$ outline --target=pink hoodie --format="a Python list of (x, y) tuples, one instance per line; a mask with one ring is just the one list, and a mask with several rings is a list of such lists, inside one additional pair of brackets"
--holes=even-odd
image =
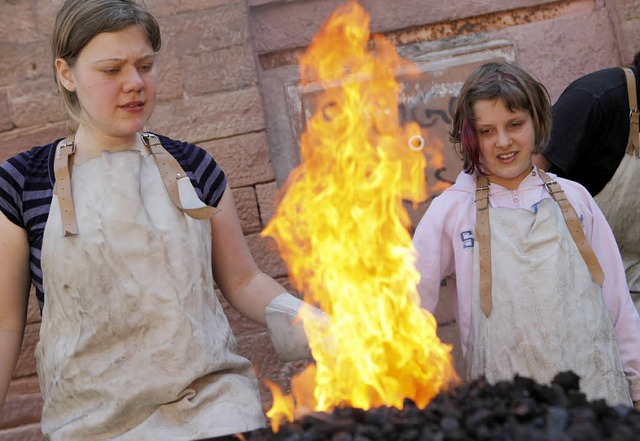
[[(466, 353), (467, 341), (470, 332), (474, 234), (476, 214), (475, 196), (476, 182), (473, 176), (461, 172), (453, 185), (433, 200), (415, 231), (413, 241), (417, 254), (417, 267), (421, 274), (421, 281), (418, 286), (423, 307), (434, 313), (441, 291), (441, 281), (446, 278), (446, 286), (442, 291), (442, 295), (457, 295), (456, 317), (459, 327), (463, 353)], [(640, 400), (640, 316), (629, 294), (624, 269), (618, 248), (608, 223), (593, 199), (584, 187), (577, 183), (548, 174), (560, 184), (583, 224), (585, 234), (601, 265), (605, 276), (603, 287), (603, 299), (614, 326), (626, 375), (631, 385), (631, 394), (634, 401)], [(528, 209), (534, 212), (541, 199), (550, 197), (535, 167), (521, 183), (517, 190), (509, 190), (497, 184), (490, 184), (490, 206), (495, 207)]]

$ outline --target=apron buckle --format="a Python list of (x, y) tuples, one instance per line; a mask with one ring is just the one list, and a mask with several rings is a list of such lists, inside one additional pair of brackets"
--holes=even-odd
[(75, 137), (68, 137), (62, 141), (58, 150), (56, 158), (61, 156), (59, 155), (64, 155), (65, 158), (74, 155), (76, 150), (75, 141)]
[(564, 192), (557, 182), (554, 180), (544, 181), (544, 185), (548, 192), (552, 195), (559, 194)]

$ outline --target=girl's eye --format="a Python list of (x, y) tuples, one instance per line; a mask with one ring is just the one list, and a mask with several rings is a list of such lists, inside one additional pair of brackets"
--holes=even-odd
[(139, 66), (139, 70), (143, 71), (144, 72), (148, 72), (152, 70), (153, 66), (153, 64), (144, 64)]
[(481, 135), (486, 135), (491, 133), (491, 130), (489, 129), (482, 129), (477, 132)]
[(119, 69), (117, 68), (108, 68), (110, 69), (105, 69), (104, 72), (109, 75), (114, 75), (118, 73), (119, 71)]

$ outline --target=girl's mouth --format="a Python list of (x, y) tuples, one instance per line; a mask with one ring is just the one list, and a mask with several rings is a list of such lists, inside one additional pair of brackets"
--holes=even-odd
[(497, 155), (498, 159), (505, 161), (510, 159), (514, 157), (517, 153), (518, 152), (508, 152), (510, 153), (505, 153)]
[(144, 103), (142, 102), (131, 102), (121, 106), (122, 109), (126, 111), (135, 112), (141, 111), (144, 107)]
[(127, 109), (132, 109), (145, 106), (144, 105), (144, 103), (139, 101), (137, 102), (130, 102), (120, 107)]

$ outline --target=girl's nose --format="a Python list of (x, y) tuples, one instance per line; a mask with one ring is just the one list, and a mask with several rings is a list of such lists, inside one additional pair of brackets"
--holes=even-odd
[(509, 135), (506, 131), (498, 131), (496, 141), (496, 146), (501, 147), (507, 147), (511, 145), (513, 141)]
[(128, 70), (124, 85), (124, 92), (139, 91), (144, 87), (144, 81), (141, 74), (136, 67), (134, 67)]

